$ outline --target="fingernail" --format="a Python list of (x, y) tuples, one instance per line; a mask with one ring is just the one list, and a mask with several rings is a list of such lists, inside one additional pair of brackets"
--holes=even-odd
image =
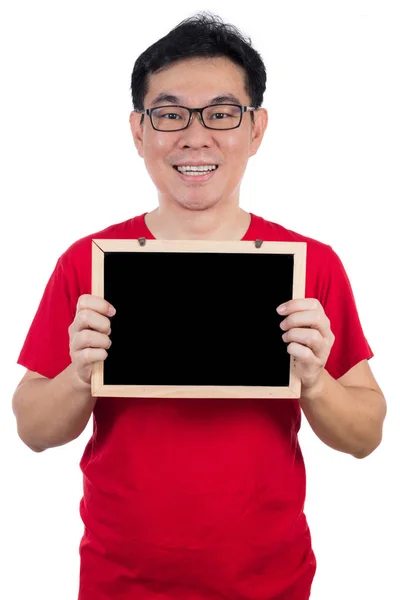
[(108, 315), (110, 316), (114, 316), (116, 313), (116, 309), (114, 307), (110, 307), (108, 311)]
[(283, 314), (286, 310), (286, 305), (284, 304), (281, 305), (277, 307), (279, 308), (276, 309), (278, 313)]

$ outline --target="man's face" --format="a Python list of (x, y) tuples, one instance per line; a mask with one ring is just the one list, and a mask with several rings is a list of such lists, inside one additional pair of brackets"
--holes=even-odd
[[(160, 205), (167, 206), (178, 205), (190, 210), (205, 210), (219, 203), (238, 205), (240, 185), (249, 157), (255, 154), (261, 142), (267, 123), (267, 113), (264, 108), (254, 113), (256, 124), (252, 123), (249, 111), (244, 114), (240, 127), (232, 130), (213, 130), (205, 128), (200, 122), (196, 112), (188, 128), (180, 131), (159, 132), (153, 129), (148, 115), (144, 116), (144, 123), (140, 125), (140, 114), (131, 112), (130, 122), (135, 144), (158, 191)], [(178, 104), (189, 107), (203, 107), (214, 103), (214, 98), (225, 96), (236, 98), (238, 104), (250, 106), (250, 99), (244, 88), (244, 71), (231, 61), (223, 57), (210, 59), (198, 58), (176, 62), (166, 69), (149, 77), (149, 87), (143, 106), (148, 109), (158, 105)], [(175, 165), (217, 165), (217, 169), (201, 181), (197, 176), (181, 175)], [(161, 94), (173, 95), (177, 98), (176, 102), (156, 102), (156, 98)], [(223, 103), (236, 103), (228, 97)]]

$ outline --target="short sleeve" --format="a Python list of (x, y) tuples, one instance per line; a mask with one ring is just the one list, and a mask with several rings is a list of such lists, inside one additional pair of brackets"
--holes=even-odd
[(63, 257), (60, 257), (49, 280), (17, 361), (21, 365), (48, 378), (53, 378), (66, 368), (70, 364), (69, 343), (69, 334), (68, 329), (75, 316), (76, 304), (71, 297), (71, 290), (65, 272), (63, 264)]
[(329, 246), (329, 252), (325, 262), (320, 301), (331, 324), (331, 329), (335, 336), (334, 344), (325, 367), (332, 377), (338, 379), (359, 362), (373, 357), (373, 353), (364, 334), (361, 324), (350, 282), (344, 267), (340, 259), (333, 249)]

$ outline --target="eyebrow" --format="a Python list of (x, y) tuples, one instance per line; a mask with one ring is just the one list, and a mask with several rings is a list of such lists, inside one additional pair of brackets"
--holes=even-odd
[[(154, 105), (159, 105), (164, 103), (179, 104), (181, 103), (180, 97), (167, 93), (161, 92), (163, 93), (158, 94), (154, 100), (151, 104)], [(231, 103), (241, 105), (240, 101), (237, 97), (230, 93), (225, 93), (210, 99), (209, 104)]]

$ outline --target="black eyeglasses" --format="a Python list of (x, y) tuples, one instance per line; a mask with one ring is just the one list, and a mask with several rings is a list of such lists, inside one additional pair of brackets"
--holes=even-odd
[(258, 110), (254, 107), (244, 106), (233, 104), (215, 104), (200, 108), (189, 108), (178, 105), (170, 105), (155, 107), (150, 109), (138, 110), (136, 112), (147, 114), (150, 118), (153, 128), (158, 131), (168, 132), (169, 131), (177, 131), (185, 129), (189, 126), (193, 118), (193, 113), (198, 113), (200, 121), (205, 128), (217, 130), (228, 130), (237, 128), (240, 126), (244, 112), (253, 111)]

